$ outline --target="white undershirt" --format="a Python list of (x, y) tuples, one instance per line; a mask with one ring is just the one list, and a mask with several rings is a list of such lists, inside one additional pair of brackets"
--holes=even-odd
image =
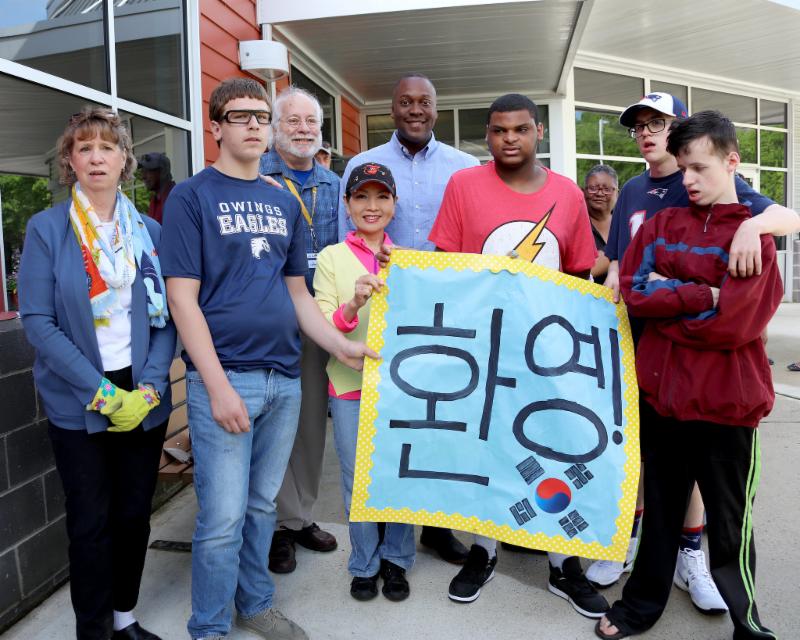
[[(132, 364), (131, 351), (131, 308), (132, 288), (130, 286), (116, 290), (121, 309), (110, 317), (108, 325), (96, 325), (95, 330), (104, 371), (114, 371), (128, 367)], [(108, 245), (112, 246), (112, 236), (114, 229), (114, 221), (102, 222), (90, 211), (95, 228)]]

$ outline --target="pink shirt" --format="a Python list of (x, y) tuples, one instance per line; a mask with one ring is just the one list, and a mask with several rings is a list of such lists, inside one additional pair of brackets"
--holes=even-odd
[(507, 186), (496, 173), (493, 161), (485, 165), (458, 171), (451, 178), (446, 188), (442, 204), (429, 238), (439, 248), (446, 251), (498, 255), (506, 255), (514, 249), (521, 259), (571, 274), (580, 274), (591, 269), (597, 254), (583, 194), (574, 182), (546, 168), (546, 181), (538, 192), (528, 194), (518, 193)]
[[(366, 244), (364, 240), (353, 231), (346, 235), (345, 243), (366, 269), (368, 273), (375, 275), (380, 269), (380, 265), (371, 249)], [(332, 314), (332, 320), (335, 326), (343, 333), (352, 332), (358, 325), (358, 314), (349, 322), (344, 318), (343, 311), (346, 304), (345, 302)], [(347, 400), (360, 400), (361, 390), (355, 390), (338, 396), (329, 380), (329, 396)], [(384, 233), (383, 245), (392, 246), (392, 242), (388, 235)]]

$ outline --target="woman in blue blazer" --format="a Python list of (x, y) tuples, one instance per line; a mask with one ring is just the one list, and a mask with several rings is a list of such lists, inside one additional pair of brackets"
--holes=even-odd
[(118, 187), (121, 180), (130, 179), (136, 165), (129, 135), (116, 114), (105, 108), (85, 108), (71, 118), (57, 146), (62, 182), (71, 188), (70, 199), (32, 217), (28, 224), (19, 273), (20, 311), (27, 338), (36, 350), (34, 376), (49, 422), (49, 432), (65, 494), (72, 597), (78, 640), (158, 640), (158, 636), (143, 629), (133, 617), (150, 530), (149, 521), (161, 450), (171, 409), (169, 371), (175, 348), (176, 333), (168, 315), (158, 256), (160, 227), (153, 219), (142, 217)]

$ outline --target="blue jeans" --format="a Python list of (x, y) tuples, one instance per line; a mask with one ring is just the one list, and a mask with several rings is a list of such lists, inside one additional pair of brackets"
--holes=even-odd
[(262, 369), (243, 372), (225, 371), (229, 381), (245, 403), (250, 419), (250, 432), (232, 435), (218, 425), (211, 415), (209, 396), (202, 380), (195, 370), (186, 373), (188, 414), (194, 461), (194, 485), (199, 506), (192, 546), (192, 616), (188, 624), (188, 630), (193, 639), (227, 634), (231, 627), (231, 602), (242, 616), (251, 617), (270, 607), (274, 591), (274, 585), (267, 567), (267, 556), (276, 522), (276, 496), (281, 485), (296, 433), (301, 397), (300, 380), (288, 378), (273, 370)]
[[(360, 522), (349, 522), (349, 534), (352, 548), (347, 570), (355, 577), (372, 577), (378, 573), (381, 559), (389, 561), (405, 569), (410, 569), (414, 562), (416, 547), (413, 526), (399, 523), (386, 523), (382, 540), (378, 523)], [(337, 398), (331, 398), (330, 403), (333, 420), (335, 444), (340, 463), (342, 491), (346, 514), (349, 520), (354, 474), (360, 403), (358, 400), (344, 400)]]

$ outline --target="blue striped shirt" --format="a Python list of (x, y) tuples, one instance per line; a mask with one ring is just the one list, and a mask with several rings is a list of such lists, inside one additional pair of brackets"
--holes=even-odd
[[(427, 146), (412, 156), (400, 142), (395, 131), (389, 142), (357, 155), (349, 161), (341, 181), (341, 195), (343, 196), (347, 181), (353, 168), (367, 162), (375, 162), (387, 166), (391, 171), (396, 182), (398, 199), (394, 218), (386, 229), (394, 244), (401, 247), (423, 250), (435, 250), (435, 245), (427, 239), (438, 213), (446, 186), (452, 174), (459, 170), (478, 165), (479, 161), (474, 157), (438, 141), (432, 136)], [(343, 241), (353, 227), (340, 197), (339, 204), (339, 240)]]

